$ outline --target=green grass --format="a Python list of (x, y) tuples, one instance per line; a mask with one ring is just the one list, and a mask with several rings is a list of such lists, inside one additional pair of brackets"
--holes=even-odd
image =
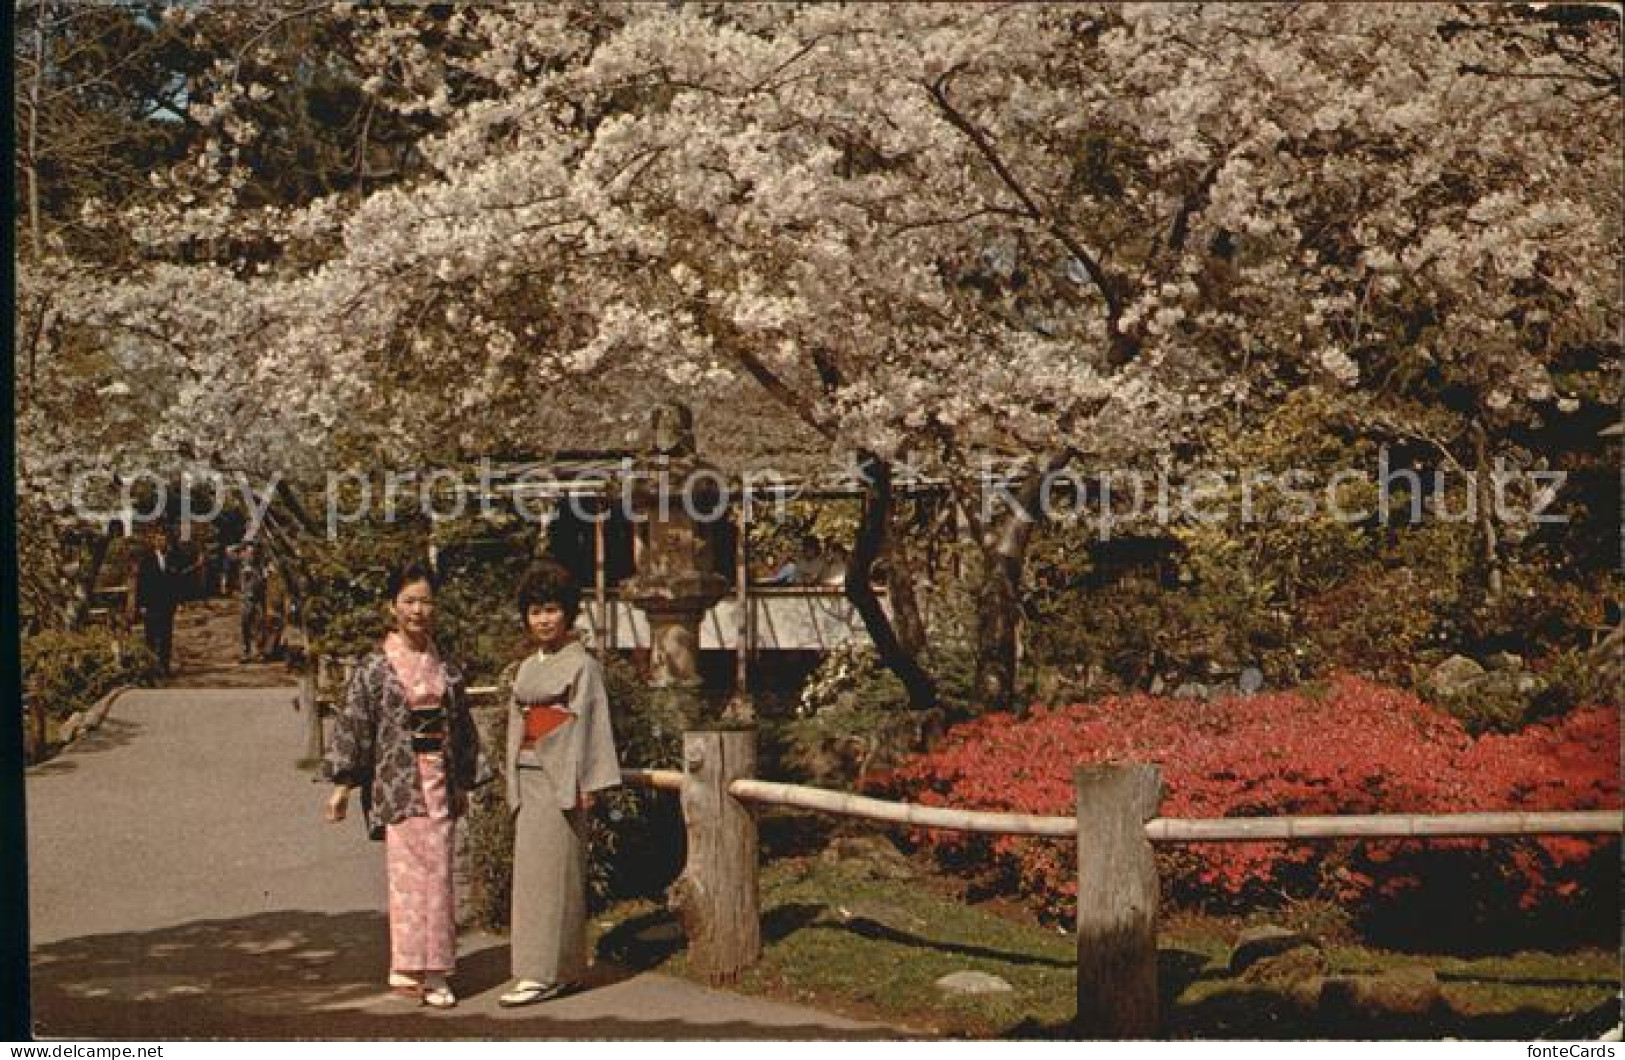
[[(743, 992), (801, 1003), (927, 1035), (966, 1038), (1068, 1037), (1074, 1008), (1075, 945), (1071, 936), (1022, 917), (964, 903), (926, 883), (879, 880), (851, 867), (814, 858), (788, 858), (766, 864), (761, 879), (764, 956), (734, 987)], [(1309, 1038), (1384, 1037), (1532, 1038), (1565, 1017), (1604, 1002), (1620, 989), (1619, 956), (1598, 949), (1565, 954), (1529, 953), (1474, 959), (1394, 953), (1328, 940), (1326, 954), (1334, 975), (1421, 964), (1436, 970), (1448, 1004), (1432, 1016), (1404, 1023), (1332, 1025), (1322, 1013), (1304, 1009), (1281, 990), (1232, 978), (1226, 969), (1236, 921), (1183, 916), (1170, 919), (1162, 937), (1159, 958), (1165, 1033), (1171, 1037)], [(638, 941), (637, 934), (671, 923), (663, 909), (644, 901), (619, 905), (597, 917), (598, 951), (605, 960), (687, 976), (682, 939)], [(1011, 983), (1013, 993), (966, 998), (949, 997), (933, 985), (943, 975), (966, 970), (987, 972)]]
[[(995, 1036), (1031, 1019), (1058, 1023), (1070, 1018), (1073, 1006), (1075, 951), (1070, 939), (1054, 931), (1023, 927), (914, 886), (866, 878), (859, 873), (811, 858), (770, 863), (761, 875), (764, 960), (743, 975), (737, 989), (792, 1000), (929, 1033), (980, 1037)], [(684, 953), (652, 954), (631, 939), (637, 931), (666, 920), (664, 913), (645, 903), (619, 907), (600, 919), (618, 923), (600, 942), (600, 952), (612, 959), (660, 958), (662, 970), (686, 975)], [(983, 971), (1003, 978), (1015, 988), (1012, 994), (962, 998), (947, 997), (933, 985), (938, 977), (964, 970)]]

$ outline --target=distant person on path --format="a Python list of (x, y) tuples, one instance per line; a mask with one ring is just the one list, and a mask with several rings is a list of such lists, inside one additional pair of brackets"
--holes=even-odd
[(239, 574), (239, 551), (236, 546), (226, 548), (222, 562), (221, 587), (221, 596), (229, 596), (235, 592)]
[(818, 584), (828, 587), (839, 587), (844, 585), (849, 561), (849, 556), (844, 546), (835, 543), (831, 548), (828, 556), (824, 560)]
[(322, 772), (335, 786), (325, 811), (330, 822), (345, 819), (351, 787), (363, 789), (363, 811), (371, 823), (384, 825), (391, 952), (390, 986), (402, 995), (439, 1009), (457, 1004), (449, 980), (456, 963), (454, 879), (454, 821), (466, 812), (469, 792), (493, 777), (467, 706), (461, 670), (440, 656), (432, 639), (435, 583), (425, 564), (413, 560), (390, 576), (386, 606), (394, 627), (377, 650), (365, 657), (353, 672), (334, 729)]
[(241, 654), (238, 662), (245, 664), (260, 656), (261, 640), (266, 619), (267, 573), (256, 542), (251, 539), (243, 542), (236, 548), (240, 618)]
[(150, 534), (148, 549), (138, 561), (132, 611), (140, 614), (146, 645), (156, 659), (159, 675), (167, 677), (172, 673), (173, 634), (175, 613), (184, 594), (187, 577), (191, 571), (180, 569), (181, 558), (175, 544), (173, 531), (164, 527)]
[(516, 983), (498, 1001), (507, 1008), (555, 998), (577, 987), (587, 971), (587, 823), (593, 793), (621, 783), (602, 668), (573, 633), (581, 592), (566, 568), (554, 560), (539, 563), (522, 581), (517, 598), (518, 613), (531, 642), (532, 652), (508, 672), (506, 769), (508, 804), (515, 816), (511, 924), (511, 971)]
[(764, 583), (768, 585), (818, 585), (828, 571), (828, 566), (822, 555), (818, 540), (808, 535), (801, 542), (799, 554), (779, 567)]
[(265, 603), (259, 641), (259, 653), (261, 660), (282, 659), (284, 651), (283, 639), (287, 624), (288, 598), (285, 581), (279, 568), (272, 564), (267, 564), (265, 570)]

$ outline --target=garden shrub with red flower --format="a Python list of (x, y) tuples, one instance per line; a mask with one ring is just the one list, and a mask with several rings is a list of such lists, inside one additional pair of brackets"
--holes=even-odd
[[(1588, 707), (1515, 734), (1471, 738), (1457, 720), (1402, 691), (1339, 675), (1319, 694), (1301, 691), (1203, 701), (1134, 695), (1054, 708), (1035, 708), (1028, 718), (991, 714), (952, 729), (937, 748), (870, 784), (871, 790), (929, 805), (1055, 815), (1073, 813), (1075, 765), (1110, 761), (1152, 762), (1160, 766), (1166, 789), (1162, 815), (1195, 818), (1330, 814), (1423, 813), (1610, 808), (1619, 802), (1619, 721), (1616, 707)], [(1335, 898), (1374, 933), (1443, 932), (1512, 937), (1517, 928), (1590, 932), (1618, 923), (1619, 846), (1616, 839), (1518, 839), (1158, 845), (1159, 871), (1169, 903), (1214, 911), (1250, 910), (1300, 898)], [(1075, 895), (1075, 847), (1063, 841), (921, 832), (917, 839), (958, 869), (990, 870), (995, 884), (1035, 901), (1045, 915), (1069, 920)]]

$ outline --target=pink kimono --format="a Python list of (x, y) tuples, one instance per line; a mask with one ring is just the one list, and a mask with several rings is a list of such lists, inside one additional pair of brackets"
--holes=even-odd
[[(408, 817), (385, 828), (392, 972), (451, 972), (456, 964), (456, 934), (454, 888), (454, 821), (449, 800), (444, 752), (415, 753), (418, 780), (428, 815)], [(434, 708), (442, 702), (446, 685), (439, 659), (433, 651), (418, 653), (410, 651), (402, 640), (392, 635), (385, 642), (384, 651), (407, 694), (410, 709)]]

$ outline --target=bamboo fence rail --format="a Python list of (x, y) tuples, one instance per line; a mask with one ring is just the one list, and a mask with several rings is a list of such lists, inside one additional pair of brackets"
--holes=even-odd
[[(1247, 842), (1318, 839), (1451, 838), (1514, 836), (1616, 834), (1625, 831), (1625, 810), (1600, 811), (1304, 816), (1241, 818), (1154, 818), (1146, 823), (1147, 838), (1155, 842)], [(1076, 839), (1077, 818), (971, 811), (884, 800), (805, 786), (742, 778), (729, 785), (729, 792), (743, 801), (805, 809), (883, 822), (950, 831)], [(655, 789), (680, 790), (682, 773), (669, 770), (624, 770), (626, 783)]]
[(1155, 842), (1242, 842), (1284, 840), (1354, 838), (1369, 839), (1617, 834), (1625, 829), (1625, 810), (1561, 812), (1486, 812), (1478, 813), (1365, 815), (1195, 819), (1157, 818), (1146, 823), (1147, 837)]
[(683, 775), (680, 771), (649, 769), (621, 769), (623, 782), (628, 785), (663, 790), (680, 791)]

